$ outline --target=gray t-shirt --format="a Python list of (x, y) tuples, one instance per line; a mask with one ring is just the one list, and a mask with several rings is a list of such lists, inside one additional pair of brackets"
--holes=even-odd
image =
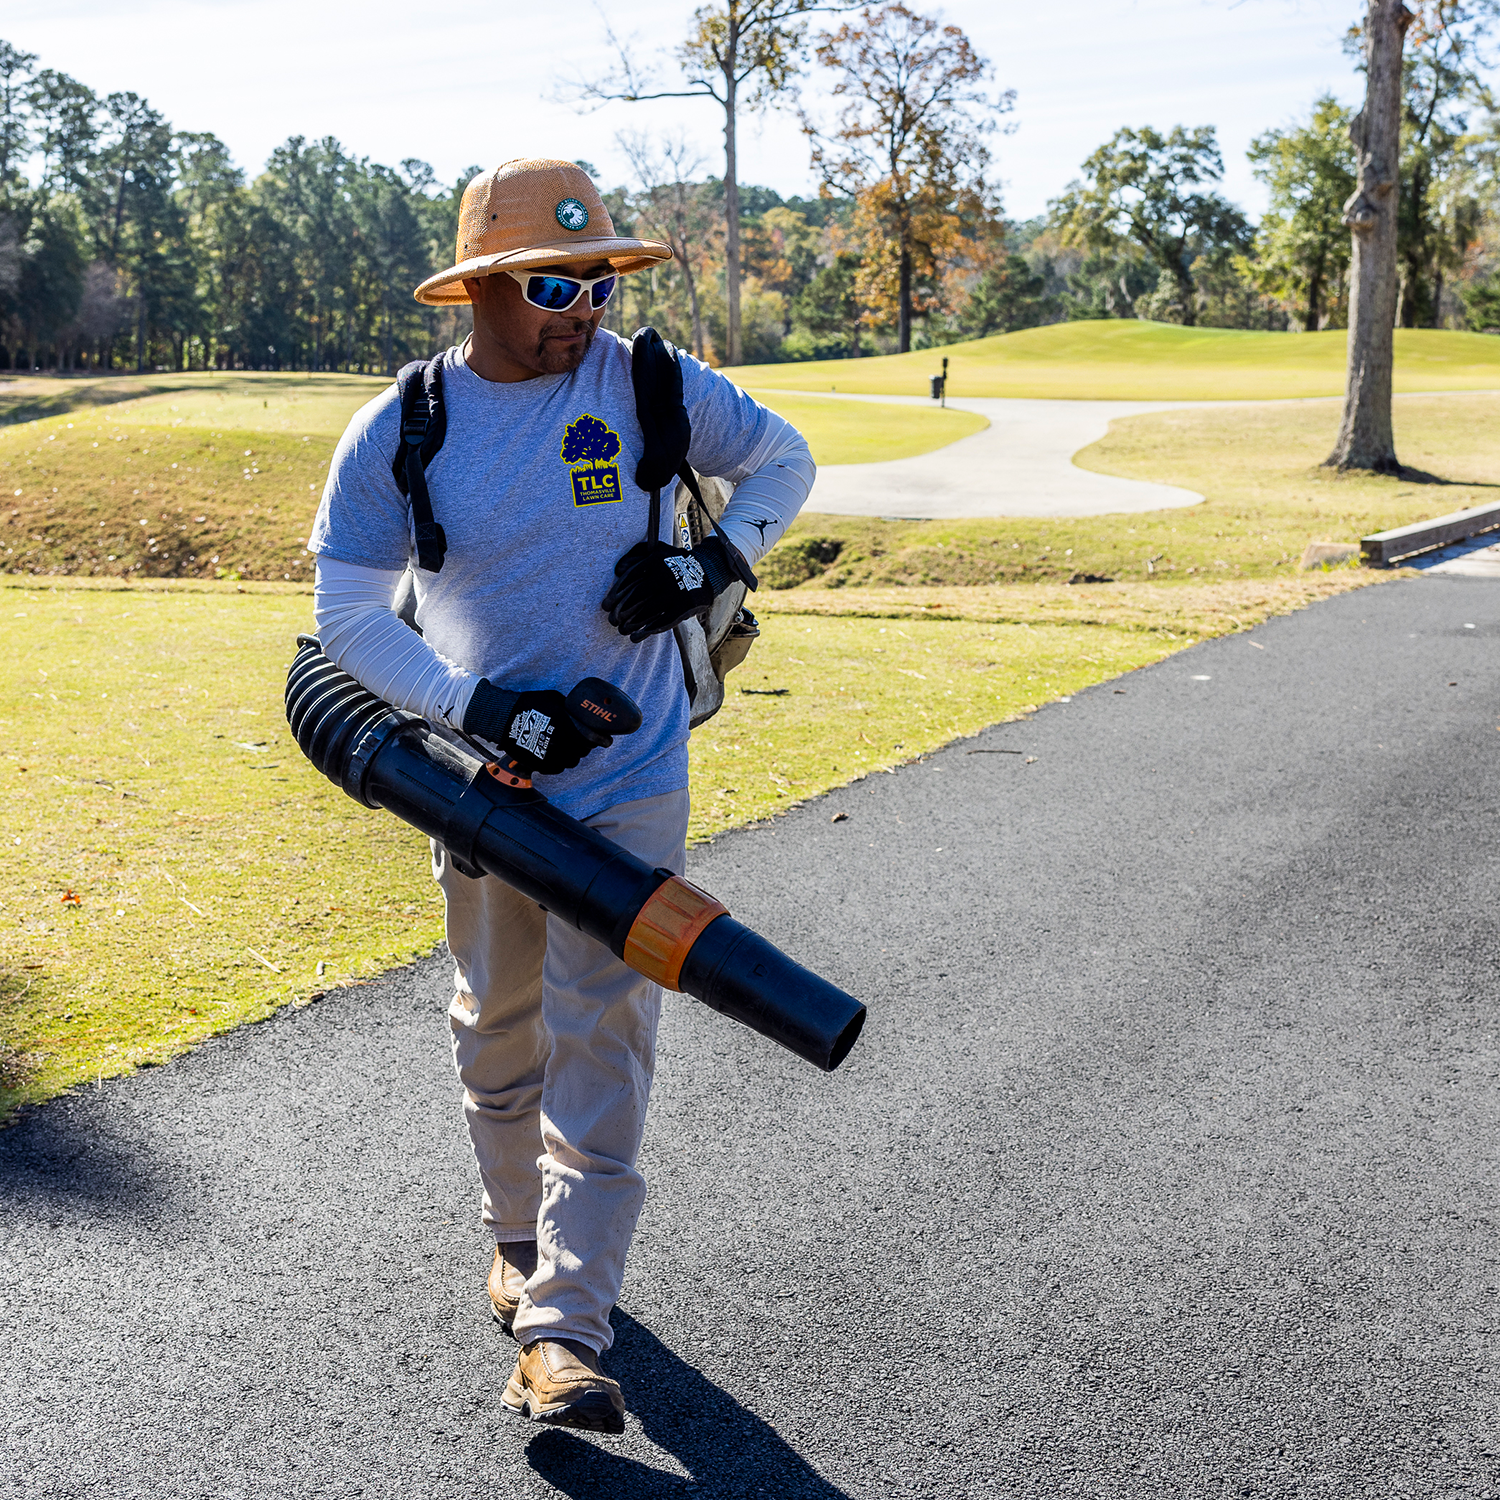
[[(426, 471), (434, 514), (447, 536), (446, 558), (436, 575), (415, 568), (409, 505), (392, 478), (392, 459), (399, 442), (399, 405), (394, 385), (356, 413), (337, 447), (308, 546), (317, 554), (366, 568), (415, 570), (419, 622), (427, 642), (443, 656), (507, 689), (568, 689), (590, 674), (618, 685), (641, 706), (645, 724), (634, 734), (589, 754), (576, 769), (537, 782), (558, 806), (576, 816), (687, 786), (688, 702), (675, 638), (670, 631), (634, 645), (611, 625), (600, 607), (619, 557), (646, 535), (650, 496), (633, 482), (643, 443), (635, 413), (629, 342), (601, 329), (578, 371), (509, 384), (484, 381), (470, 370), (457, 346), (444, 355), (443, 380), (447, 427), (444, 444)], [(689, 461), (701, 474), (728, 475), (740, 469), (759, 443), (767, 414), (757, 402), (701, 362), (683, 354), (684, 397), (693, 427)], [(661, 536), (670, 540), (673, 505), (664, 492)]]

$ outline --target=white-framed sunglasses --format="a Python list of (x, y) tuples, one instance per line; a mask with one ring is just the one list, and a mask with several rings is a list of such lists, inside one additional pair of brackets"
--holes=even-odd
[(562, 312), (571, 309), (586, 289), (591, 310), (597, 311), (607, 304), (619, 279), (618, 273), (613, 271), (606, 275), (587, 279), (574, 278), (556, 274), (506, 270), (520, 287), (525, 301), (541, 309), (554, 312)]

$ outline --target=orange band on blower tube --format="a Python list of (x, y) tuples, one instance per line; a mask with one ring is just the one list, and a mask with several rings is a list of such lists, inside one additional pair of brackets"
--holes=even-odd
[[(504, 785), (517, 789), (529, 789), (533, 786), (531, 780), (515, 771), (509, 766), (502, 766), (496, 762), (486, 763), (485, 769), (489, 774)], [(511, 766), (517, 764), (512, 761)]]
[(631, 968), (669, 989), (677, 989), (684, 960), (703, 931), (719, 916), (727, 915), (727, 908), (706, 892), (675, 875), (664, 882), (646, 901), (632, 924), (624, 946), (623, 959)]

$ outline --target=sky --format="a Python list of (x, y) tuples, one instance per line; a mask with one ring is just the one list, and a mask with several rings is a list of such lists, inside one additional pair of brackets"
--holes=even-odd
[[(569, 101), (571, 81), (602, 75), (611, 65), (610, 27), (668, 87), (681, 86), (671, 51), (688, 26), (694, 0), (605, 0), (561, 8), (499, 0), (484, 7), (362, 0), (7, 0), (0, 36), (103, 94), (130, 90), (144, 96), (179, 130), (214, 132), (252, 177), (288, 135), (336, 136), (350, 153), (393, 166), (412, 156), (429, 162), (444, 182), (468, 168), (527, 154), (582, 159), (595, 165), (606, 187), (626, 184), (632, 175), (618, 135), (681, 133), (701, 155), (703, 174), (723, 172), (722, 113), (713, 101), (691, 99), (580, 110)], [(1216, 125), (1224, 157), (1226, 195), (1257, 216), (1265, 205), (1244, 153), (1254, 135), (1303, 116), (1321, 92), (1357, 103), (1362, 85), (1340, 43), (1359, 0), (1057, 0), (1049, 7), (1009, 0), (950, 0), (931, 9), (962, 28), (994, 68), (993, 90), (1016, 90), (1011, 133), (991, 138), (1005, 213), (1020, 220), (1037, 215), (1076, 176), (1082, 159), (1121, 126)], [(816, 194), (806, 143), (793, 112), (773, 111), (741, 120), (740, 181), (770, 186), (784, 196)], [(801, 97), (810, 111), (826, 118), (831, 100), (813, 64)]]

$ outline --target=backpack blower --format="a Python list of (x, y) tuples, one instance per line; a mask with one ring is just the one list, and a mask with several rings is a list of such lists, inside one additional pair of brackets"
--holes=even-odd
[[(864, 1024), (866, 1006), (800, 965), (735, 919), (712, 896), (667, 870), (653, 867), (552, 805), (515, 764), (484, 763), (436, 734), (426, 721), (378, 699), (324, 655), (317, 639), (301, 635), (286, 685), (286, 713), (293, 735), (310, 762), (358, 803), (387, 810), (444, 845), (461, 873), (494, 876), (601, 943), (632, 969), (668, 989), (682, 991), (830, 1072), (848, 1055)], [(640, 711), (624, 693), (596, 679), (584, 679), (568, 697), (569, 712), (585, 736), (631, 732), (640, 725)]]

